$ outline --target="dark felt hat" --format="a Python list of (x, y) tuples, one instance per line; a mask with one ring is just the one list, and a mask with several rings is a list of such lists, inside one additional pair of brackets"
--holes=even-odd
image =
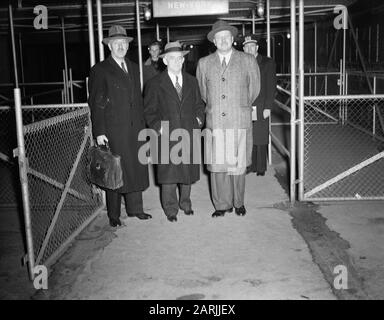
[(159, 56), (161, 58), (165, 57), (166, 54), (170, 52), (182, 52), (183, 55), (185, 55), (189, 53), (189, 51), (184, 50), (183, 51), (182, 46), (179, 41), (174, 41), (176, 42), (170, 42), (165, 45), (164, 53)]
[(117, 25), (114, 25), (110, 27), (108, 33), (108, 37), (105, 38), (101, 41), (105, 44), (108, 45), (108, 44), (111, 40), (118, 39), (127, 39), (129, 43), (130, 42), (134, 39), (132, 37), (128, 37), (125, 29), (121, 26)]
[(222, 31), (227, 30), (231, 32), (233, 37), (235, 38), (236, 37), (238, 33), (238, 29), (236, 27), (229, 25), (226, 21), (220, 20), (218, 20), (213, 24), (212, 29), (208, 34), (207, 37), (209, 41), (213, 42), (214, 36), (216, 33)]

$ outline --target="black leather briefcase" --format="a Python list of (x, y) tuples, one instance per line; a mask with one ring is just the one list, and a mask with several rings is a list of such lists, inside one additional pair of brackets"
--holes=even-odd
[(102, 188), (114, 190), (119, 188), (123, 186), (123, 174), (121, 164), (121, 157), (112, 153), (109, 148), (108, 145), (104, 146), (99, 146), (96, 144), (90, 147), (88, 154), (89, 161), (88, 164), (88, 172), (89, 180), (94, 184)]

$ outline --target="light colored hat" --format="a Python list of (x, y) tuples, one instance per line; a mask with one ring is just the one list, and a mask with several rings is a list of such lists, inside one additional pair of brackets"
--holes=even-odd
[(191, 51), (182, 50), (182, 47), (179, 41), (174, 41), (176, 42), (170, 42), (165, 45), (164, 53), (159, 56), (161, 58), (165, 57), (166, 54), (172, 52), (180, 52), (184, 55), (188, 54)]
[(216, 33), (222, 31), (227, 30), (231, 32), (233, 37), (235, 38), (236, 37), (238, 33), (238, 29), (236, 27), (229, 25), (226, 21), (220, 20), (218, 20), (213, 24), (212, 29), (208, 34), (207, 37), (209, 41), (213, 42), (214, 36)]
[(127, 39), (129, 43), (130, 42), (134, 39), (132, 37), (128, 37), (126, 31), (122, 26), (118, 25), (114, 25), (110, 27), (108, 33), (108, 37), (104, 38), (102, 41), (104, 44), (108, 45), (108, 44), (111, 40), (118, 39)]
[(258, 43), (257, 36), (255, 34), (253, 34), (249, 36), (246, 36), (244, 39), (243, 45), (242, 43), (243, 46), (247, 44), (248, 43), (255, 43), (257, 44)]

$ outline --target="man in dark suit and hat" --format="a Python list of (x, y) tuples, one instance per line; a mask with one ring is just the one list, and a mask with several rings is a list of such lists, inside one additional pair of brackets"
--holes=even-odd
[(115, 24), (109, 30), (109, 36), (103, 39), (103, 43), (109, 47), (111, 54), (106, 60), (98, 63), (91, 68), (89, 79), (89, 97), (88, 102), (91, 112), (93, 134), (97, 141), (98, 145), (108, 144), (112, 152), (121, 156), (124, 186), (116, 190), (106, 190), (107, 211), (111, 227), (121, 225), (120, 217), (121, 199), (124, 197), (127, 216), (142, 219), (152, 218), (149, 214), (144, 213), (143, 208), (142, 192), (149, 186), (148, 171), (147, 165), (140, 163), (138, 159), (138, 151), (142, 144), (138, 140), (138, 133), (145, 128), (145, 124), (138, 66), (130, 61), (125, 57), (129, 47), (129, 42), (134, 39), (127, 36), (125, 28)]
[[(170, 148), (162, 148), (163, 144), (159, 142), (159, 163), (157, 167), (157, 180), (161, 187), (161, 200), (163, 208), (168, 220), (172, 222), (177, 221), (177, 215), (179, 208), (187, 215), (193, 215), (192, 205), (190, 197), (191, 185), (200, 179), (200, 174), (200, 145), (192, 131), (201, 129), (204, 121), (204, 104), (201, 98), (196, 78), (183, 71), (184, 55), (190, 51), (183, 51), (180, 43), (177, 41), (166, 44), (164, 54), (160, 55), (168, 69), (150, 80), (145, 87), (144, 106), (145, 117), (149, 127), (157, 131), (160, 136), (158, 140), (167, 139)], [(172, 151), (181, 149), (181, 154)], [(177, 197), (177, 187), (179, 191), (179, 201)], [(198, 155), (193, 153), (198, 151)], [(173, 139), (174, 134), (177, 138)]]
[(264, 176), (265, 172), (267, 169), (267, 154), (269, 139), (269, 125), (271, 110), (274, 102), (276, 90), (276, 65), (273, 59), (262, 55), (258, 53), (259, 47), (257, 38), (255, 34), (245, 37), (243, 44), (244, 53), (245, 52), (255, 57), (260, 69), (261, 86), (259, 95), (252, 105), (256, 109), (253, 115), (253, 138), (252, 165), (248, 168), (252, 172), (256, 172), (258, 176)]

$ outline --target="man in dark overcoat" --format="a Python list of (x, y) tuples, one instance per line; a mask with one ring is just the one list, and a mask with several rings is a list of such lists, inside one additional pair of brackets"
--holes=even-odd
[(258, 53), (259, 49), (258, 41), (256, 35), (246, 36), (243, 45), (244, 52), (251, 54), (255, 57), (260, 69), (261, 86), (259, 95), (252, 105), (256, 109), (253, 118), (253, 138), (252, 161), (249, 171), (258, 173), (256, 175), (264, 176), (265, 172), (267, 169), (267, 154), (269, 139), (270, 115), (274, 102), (276, 90), (276, 65), (273, 59)]
[(145, 128), (145, 124), (138, 66), (127, 59), (125, 56), (129, 47), (129, 42), (134, 39), (127, 36), (126, 31), (123, 27), (116, 25), (109, 28), (109, 36), (102, 41), (108, 46), (112, 54), (105, 60), (96, 64), (91, 68), (89, 80), (89, 98), (88, 102), (91, 112), (93, 134), (99, 145), (108, 144), (113, 153), (121, 156), (124, 186), (116, 190), (106, 190), (106, 198), (108, 215), (111, 226), (115, 227), (121, 224), (120, 217), (121, 199), (124, 197), (127, 216), (142, 219), (152, 218), (149, 214), (144, 213), (143, 208), (142, 192), (149, 186), (148, 171), (148, 165), (139, 163), (138, 156), (138, 151), (142, 144), (138, 140), (138, 133)]
[[(199, 137), (194, 136), (193, 129), (199, 133), (204, 121), (204, 104), (201, 98), (196, 78), (182, 71), (184, 56), (189, 51), (183, 51), (180, 43), (176, 41), (167, 44), (162, 58), (167, 69), (147, 83), (145, 90), (144, 103), (145, 116), (148, 126), (159, 134), (159, 152), (157, 170), (157, 180), (161, 187), (161, 200), (163, 208), (168, 220), (172, 222), (177, 221), (177, 215), (179, 208), (187, 215), (193, 214), (190, 196), (192, 184), (200, 179), (200, 158)], [(169, 148), (163, 148), (160, 140), (165, 138)], [(181, 150), (181, 155), (171, 150)], [(177, 188), (179, 188), (179, 201), (177, 197)], [(175, 139), (171, 138), (175, 134)]]

